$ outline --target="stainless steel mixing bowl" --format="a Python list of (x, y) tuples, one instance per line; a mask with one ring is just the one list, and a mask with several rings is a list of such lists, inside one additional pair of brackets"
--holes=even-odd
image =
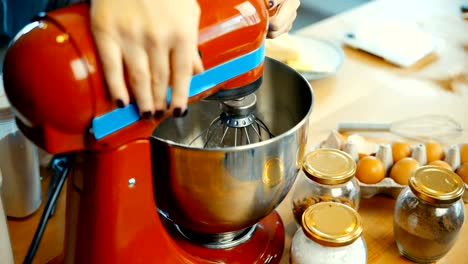
[(252, 226), (275, 209), (287, 194), (295, 180), (301, 164), (308, 134), (308, 118), (312, 110), (313, 100), (313, 92), (308, 82), (297, 72), (280, 62), (266, 58), (263, 85), (255, 92), (257, 98), (257, 108), (255, 115), (262, 119), (276, 137), (252, 144), (235, 147), (203, 148), (203, 142), (189, 145), (191, 141), (203, 132), (220, 113), (219, 103), (215, 101), (201, 101), (189, 106), (188, 115), (183, 118), (171, 118), (164, 121), (153, 133), (152, 148), (154, 191), (157, 206), (160, 214), (176, 223), (181, 228), (202, 233), (220, 233), (236, 231)]

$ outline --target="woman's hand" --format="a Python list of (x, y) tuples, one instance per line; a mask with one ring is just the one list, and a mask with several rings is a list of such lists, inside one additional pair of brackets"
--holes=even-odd
[[(197, 50), (197, 44), (200, 9), (196, 0), (91, 0), (91, 24), (93, 36), (97, 47), (110, 95), (120, 108), (130, 103), (130, 93), (134, 97), (142, 117), (146, 119), (162, 117), (167, 110), (171, 111), (174, 116), (181, 116), (186, 111), (188, 90), (192, 75), (203, 71), (203, 66)], [(169, 84), (172, 88), (170, 105), (167, 105), (167, 92)], [(127, 77), (128, 88), (125, 81), (124, 71)]]
[(270, 17), (269, 31), (267, 37), (271, 38), (275, 38), (279, 36), (284, 33), (288, 32), (292, 27), (293, 23), (296, 18), (297, 14), (297, 10), (300, 5), (300, 0), (270, 0), (270, 6), (277, 6), (277, 10), (275, 14)]

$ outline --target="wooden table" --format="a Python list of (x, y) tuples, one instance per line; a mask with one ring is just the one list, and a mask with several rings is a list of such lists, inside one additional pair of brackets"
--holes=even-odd
[[(34, 263), (42, 264), (47, 263), (57, 257), (62, 252), (64, 240), (65, 220), (66, 190), (66, 185), (65, 185), (57, 203), (56, 210), (53, 217), (49, 221), (34, 259)], [(45, 170), (41, 170), (41, 175), (45, 175), (42, 185), (43, 195), (43, 202), (39, 210), (29, 217), (24, 219), (9, 219), (8, 223), (13, 251), (15, 259), (15, 263), (22, 263), (26, 255), (42, 214), (46, 195), (50, 180), (50, 173)]]
[[(412, 116), (426, 114), (442, 114), (450, 116), (462, 124), (464, 128), (468, 128), (468, 22), (462, 19), (459, 8), (463, 1), (426, 0), (374, 0), (369, 3), (303, 29), (298, 34), (327, 40), (343, 47), (345, 54), (344, 64), (335, 76), (311, 82), (316, 98), (310, 126), (310, 137), (312, 145), (318, 143), (327, 137), (331, 130), (336, 128), (338, 122), (351, 121), (376, 122), (389, 122), (401, 120)], [(376, 57), (357, 50), (342, 46), (342, 37), (358, 23), (367, 20), (372, 21), (372, 17), (396, 19), (414, 22), (443, 41), (435, 56), (430, 56), (426, 59), (407, 69), (398, 68)], [(413, 263), (399, 255), (393, 236), (393, 208), (395, 201), (392, 197), (375, 196), (370, 199), (362, 199), (359, 212), (364, 222), (364, 234), (368, 247), (368, 263), (374, 264), (395, 263)], [(468, 239), (468, 224), (465, 224), (455, 245), (449, 253), (437, 263), (468, 263), (465, 256)], [(291, 191), (278, 209), (281, 214), (287, 230), (286, 249), (281, 264), (288, 263), (290, 240), (291, 236), (297, 229), (291, 211)], [(446, 141), (447, 145), (464, 142), (468, 144), (468, 134), (466, 131), (462, 137)], [(379, 136), (390, 141), (397, 137), (387, 134)], [(468, 212), (468, 203), (464, 209)]]
[[(373, 16), (396, 18), (416, 22), (426, 30), (441, 38), (444, 42), (437, 55), (408, 69), (400, 69), (385, 62), (380, 59), (362, 52), (346, 48), (344, 64), (336, 75), (328, 78), (311, 82), (316, 96), (310, 127), (310, 144), (319, 143), (341, 121), (395, 121), (414, 115), (435, 113), (448, 115), (458, 120), (464, 127), (468, 129), (468, 22), (461, 19), (459, 8), (462, 1), (456, 0), (375, 0), (370, 3), (303, 29), (300, 34), (326, 39), (341, 46), (342, 36), (358, 22)], [(399, 255), (393, 239), (392, 218), (394, 199), (382, 196), (376, 196), (361, 202), (359, 212), (364, 222), (364, 237), (367, 241), (369, 254), (369, 264), (395, 263), (412, 263)], [(35, 263), (45, 263), (60, 254), (63, 244), (64, 216), (65, 199), (62, 193), (56, 213), (50, 222), (36, 256)], [(26, 220), (9, 220), (10, 231), (16, 262), (21, 263), (25, 255), (40, 216), (41, 210)], [(286, 228), (286, 245), (281, 264), (288, 263), (291, 236), (297, 229), (291, 211), (291, 192), (278, 208)], [(450, 252), (439, 263), (467, 263), (464, 251), (468, 242), (468, 224), (465, 224), (457, 242)], [(468, 142), (468, 132), (447, 144)], [(385, 135), (391, 141), (391, 135)], [(468, 212), (468, 205), (464, 206)]]

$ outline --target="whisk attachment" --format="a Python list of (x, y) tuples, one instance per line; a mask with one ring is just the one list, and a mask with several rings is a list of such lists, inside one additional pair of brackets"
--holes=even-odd
[(239, 146), (251, 144), (265, 140), (274, 137), (270, 130), (262, 120), (255, 116), (256, 98), (254, 93), (238, 99), (223, 101), (220, 102), (220, 107), (222, 111), (219, 117), (213, 120), (207, 129), (204, 131), (191, 142), (190, 145), (199, 140), (204, 140), (203, 148), (215, 148)]

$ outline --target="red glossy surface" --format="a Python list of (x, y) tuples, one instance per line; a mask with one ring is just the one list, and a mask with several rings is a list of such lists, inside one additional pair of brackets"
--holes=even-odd
[[(152, 192), (152, 167), (157, 165), (152, 163), (149, 155), (143, 155), (150, 152), (150, 145), (149, 140), (139, 140), (123, 146), (114, 151), (92, 152), (84, 154), (85, 159), (79, 162), (80, 167), (75, 169), (72, 175), (74, 184), (81, 186), (77, 188), (80, 197), (78, 212), (77, 226), (73, 227), (67, 222), (67, 235), (74, 238), (75, 248), (65, 253), (65, 259), (74, 259), (75, 263), (259, 263), (278, 263), (281, 258), (284, 246), (284, 228), (280, 217), (275, 211), (260, 221), (254, 234), (247, 242), (228, 249), (209, 249), (189, 242), (172, 229), (167, 232), (158, 216), (155, 202)], [(131, 177), (135, 182), (134, 186), (128, 185)], [(89, 177), (92, 175), (99, 175), (99, 177)]]
[(235, 247), (226, 249), (208, 249), (189, 242), (184, 238), (179, 235), (172, 235), (176, 242), (187, 253), (198, 256), (205, 260), (209, 260), (212, 263), (268, 263), (274, 264), (280, 262), (282, 256), (284, 245), (284, 229), (282, 221), (279, 215), (275, 210), (269, 215), (267, 216), (259, 222), (255, 231), (251, 238), (246, 242)]
[[(158, 217), (152, 191), (152, 167), (158, 164), (151, 164), (149, 140), (138, 140), (119, 148), (118, 150), (86, 153), (85, 158), (72, 177), (77, 177), (77, 170), (82, 176), (82, 186), (79, 203), (77, 224), (75, 232), (75, 256), (69, 256), (73, 250), (65, 252), (65, 259), (74, 259), (75, 263), (204, 263), (187, 254), (177, 246), (165, 230)], [(134, 179), (136, 184), (130, 187), (128, 183), (130, 178)], [(67, 229), (72, 227), (67, 221)], [(69, 229), (66, 234), (71, 234)]]
[[(100, 65), (90, 30), (89, 13), (89, 6), (83, 3), (54, 11), (39, 19), (39, 23), (28, 25), (29, 30), (22, 33), (8, 50), (5, 61), (3, 78), (6, 92), (12, 104), (23, 117), (22, 121), (24, 133), (45, 150), (55, 153), (84, 150), (114, 148), (136, 139), (148, 138), (158, 122), (139, 121), (97, 142), (89, 130), (92, 118), (103, 114), (115, 108), (115, 103), (110, 100), (103, 78)], [(267, 28), (268, 13), (263, 0), (231, 0), (220, 5), (214, 5), (208, 0), (199, 0), (201, 9), (200, 36), (206, 36), (200, 39), (199, 48), (205, 68), (208, 69), (256, 49), (264, 42)], [(221, 89), (232, 89), (252, 83), (262, 75), (263, 65), (231, 80), (220, 84), (201, 95), (207, 96)], [(200, 100), (200, 96), (194, 96), (189, 102)]]
[[(158, 164), (152, 164), (148, 137), (160, 121), (139, 121), (96, 142), (90, 130), (91, 119), (116, 107), (108, 95), (90, 31), (88, 4), (78, 4), (70, 7), (52, 12), (41, 18), (20, 35), (9, 49), (5, 58), (3, 79), (7, 95), (20, 118), (18, 124), (23, 132), (36, 144), (51, 153), (83, 151), (82, 159), (75, 168), (73, 177), (75, 182), (79, 174), (80, 188), (76, 188), (79, 200), (73, 213), (67, 205), (67, 244), (66, 259), (72, 259), (77, 263), (211, 263), (223, 259), (230, 263), (276, 263), (280, 259), (284, 244), (284, 229), (278, 215), (274, 213), (262, 220), (257, 231), (248, 242), (228, 250), (211, 250), (186, 243), (186, 241), (171, 237), (163, 227), (157, 213), (153, 192), (152, 169), (157, 169)], [(264, 0), (236, 0), (224, 1), (222, 5), (216, 4), (209, 0), (199, 0), (201, 10), (200, 33), (209, 28), (217, 28), (239, 14), (240, 7), (252, 23), (241, 23), (227, 31), (220, 31), (218, 35), (200, 42), (199, 46), (204, 64), (207, 69), (258, 48), (264, 41), (267, 29), (268, 15)], [(263, 74), (263, 63), (258, 68), (219, 85), (204, 94), (189, 99), (191, 103), (222, 89), (230, 89), (249, 84), (258, 79)], [(133, 187), (128, 184), (131, 177), (137, 182)]]

